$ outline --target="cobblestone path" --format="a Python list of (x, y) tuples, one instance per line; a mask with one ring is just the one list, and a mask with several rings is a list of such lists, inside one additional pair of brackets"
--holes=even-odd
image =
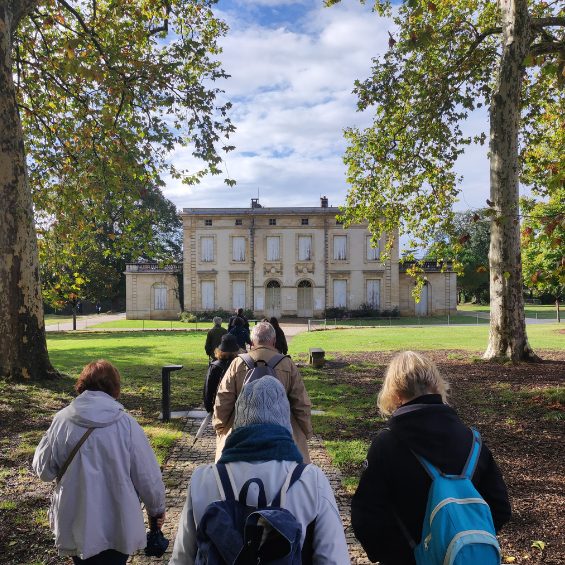
[[(176, 536), (178, 523), (186, 498), (186, 492), (193, 470), (199, 465), (213, 463), (215, 453), (215, 433), (211, 425), (203, 436), (191, 450), (191, 445), (202, 420), (186, 418), (183, 428), (183, 433), (173, 449), (168, 461), (163, 470), (163, 479), (166, 487), (167, 507), (167, 519), (163, 531), (166, 538), (170, 540), (169, 549), (161, 559), (145, 557), (142, 552), (133, 555), (128, 562), (135, 564), (168, 563), (172, 553), (173, 544)], [(352, 565), (365, 565), (370, 563), (362, 549), (354, 537), (350, 524), (349, 502), (341, 483), (341, 473), (331, 465), (331, 459), (322, 441), (315, 436), (309, 443), (310, 454), (314, 463), (324, 470), (334, 491), (339, 510), (345, 529)]]

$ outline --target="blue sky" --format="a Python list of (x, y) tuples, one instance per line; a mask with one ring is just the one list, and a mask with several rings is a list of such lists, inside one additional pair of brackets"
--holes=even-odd
[[(371, 12), (369, 0), (365, 6), (357, 0), (345, 0), (330, 8), (323, 8), (323, 0), (219, 0), (214, 11), (231, 26), (227, 36), (220, 41), (224, 51), (220, 57), (223, 67), (231, 77), (221, 86), (225, 91), (224, 98), (234, 103), (231, 117), (238, 131), (228, 141), (237, 148), (226, 156), (225, 165), (237, 184), (233, 189), (223, 183), (223, 176), (207, 177), (197, 186), (188, 187), (172, 179), (167, 179), (166, 195), (179, 207), (247, 207), (260, 189), (261, 204), (268, 206), (318, 206), (320, 194), (328, 196), (331, 205), (343, 205), (347, 191), (346, 172), (342, 159), (346, 146), (342, 130), (349, 126), (365, 127), (372, 123), (372, 111), (358, 113), (352, 91), (355, 79), (364, 79), (370, 75), (371, 59), (386, 51), (391, 22)], [(458, 172), (465, 176), (459, 209), (483, 206), (489, 195), (486, 147), (471, 147), (459, 163)], [(198, 163), (186, 148), (172, 155), (179, 168), (198, 168)], [(465, 127), (468, 132), (488, 131), (486, 112), (475, 114)]]

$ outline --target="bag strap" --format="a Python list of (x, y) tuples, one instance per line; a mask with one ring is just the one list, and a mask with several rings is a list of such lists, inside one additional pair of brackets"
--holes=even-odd
[(301, 464), (295, 463), (290, 469), (283, 485), (271, 503), (271, 506), (276, 507), (285, 508), (286, 500), (286, 495), (288, 491), (300, 478), (308, 466), (307, 464)]
[(86, 432), (81, 438), (77, 444), (72, 451), (62, 468), (59, 474), (56, 479), (56, 485), (58, 485), (73, 459), (78, 451), (82, 445), (86, 440), (90, 434), (94, 431), (95, 427), (90, 427)]
[(267, 364), (268, 368), (274, 369), (283, 359), (287, 357), (287, 355), (281, 354), (277, 354), (271, 358)]
[(248, 354), (241, 354), (237, 357), (240, 357), (245, 363), (249, 370), (251, 370), (255, 368), (256, 367), (256, 363), (254, 359)]
[(392, 506), (392, 513), (402, 533), (410, 545), (411, 549), (415, 549), (417, 545), (416, 543), (408, 531), (408, 530), (398, 514), (395, 508)]
[(225, 464), (218, 463), (218, 464), (212, 466), (216, 479), (218, 487), (222, 500), (235, 500), (235, 495), (229, 475)]
[(467, 461), (463, 470), (460, 477), (465, 477), (471, 480), (477, 467), (480, 454), (482, 446), (482, 440), (479, 432), (475, 428), (470, 427), (472, 434), (473, 440), (470, 452)]
[(247, 496), (250, 485), (253, 483), (257, 484), (259, 488), (258, 503), (257, 508), (263, 508), (267, 507), (266, 496), (263, 481), (259, 478), (250, 478), (245, 482), (240, 491), (239, 496), (239, 502), (247, 506)]

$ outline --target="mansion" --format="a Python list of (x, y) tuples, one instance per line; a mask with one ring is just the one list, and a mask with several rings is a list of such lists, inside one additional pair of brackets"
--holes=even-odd
[(186, 208), (182, 211), (184, 239), (183, 264), (160, 267), (154, 263), (133, 263), (126, 266), (126, 302), (128, 319), (176, 319), (181, 309), (179, 299), (182, 295), (186, 311), (212, 311), (220, 308), (229, 311), (239, 307), (254, 311), (254, 318), (289, 316), (305, 318), (322, 317), (326, 308), (341, 307), (354, 310), (364, 303), (386, 310), (399, 309), (401, 315), (443, 315), (456, 313), (456, 273), (449, 269), (442, 273), (434, 262), (425, 265), (427, 283), (417, 304), (411, 294), (416, 280), (406, 273), (407, 264), (399, 263), (398, 248), (393, 249), (391, 259), (381, 261), (380, 256), (386, 242), (384, 233), (375, 246), (366, 225), (352, 225), (346, 231), (336, 218), (340, 208), (330, 206), (324, 196), (317, 207), (287, 208), (271, 208), (260, 206), (258, 199), (252, 199), (251, 208)]

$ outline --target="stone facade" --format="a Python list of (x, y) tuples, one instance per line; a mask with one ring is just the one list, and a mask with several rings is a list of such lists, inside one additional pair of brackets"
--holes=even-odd
[[(327, 199), (323, 198), (319, 207), (306, 208), (265, 208), (253, 199), (251, 208), (186, 208), (182, 211), (184, 238), (183, 274), (184, 310), (194, 311), (231, 310), (240, 307), (253, 311), (255, 318), (289, 316), (305, 318), (322, 317), (325, 309), (335, 307), (357, 308), (365, 302), (385, 310), (399, 308), (402, 315), (439, 315), (456, 312), (456, 274), (450, 271), (442, 273), (431, 265), (426, 270), (427, 281), (425, 303), (416, 305), (411, 293), (414, 281), (399, 264), (398, 249), (394, 249), (390, 260), (380, 261), (380, 254), (386, 243), (386, 234), (382, 235), (374, 245), (366, 224), (350, 226), (346, 231), (336, 219), (340, 209), (328, 206)], [(127, 318), (150, 319), (176, 318), (179, 309), (176, 278), (155, 266), (153, 271), (144, 272), (145, 265), (127, 265)], [(166, 310), (163, 306), (164, 285), (167, 289)]]

